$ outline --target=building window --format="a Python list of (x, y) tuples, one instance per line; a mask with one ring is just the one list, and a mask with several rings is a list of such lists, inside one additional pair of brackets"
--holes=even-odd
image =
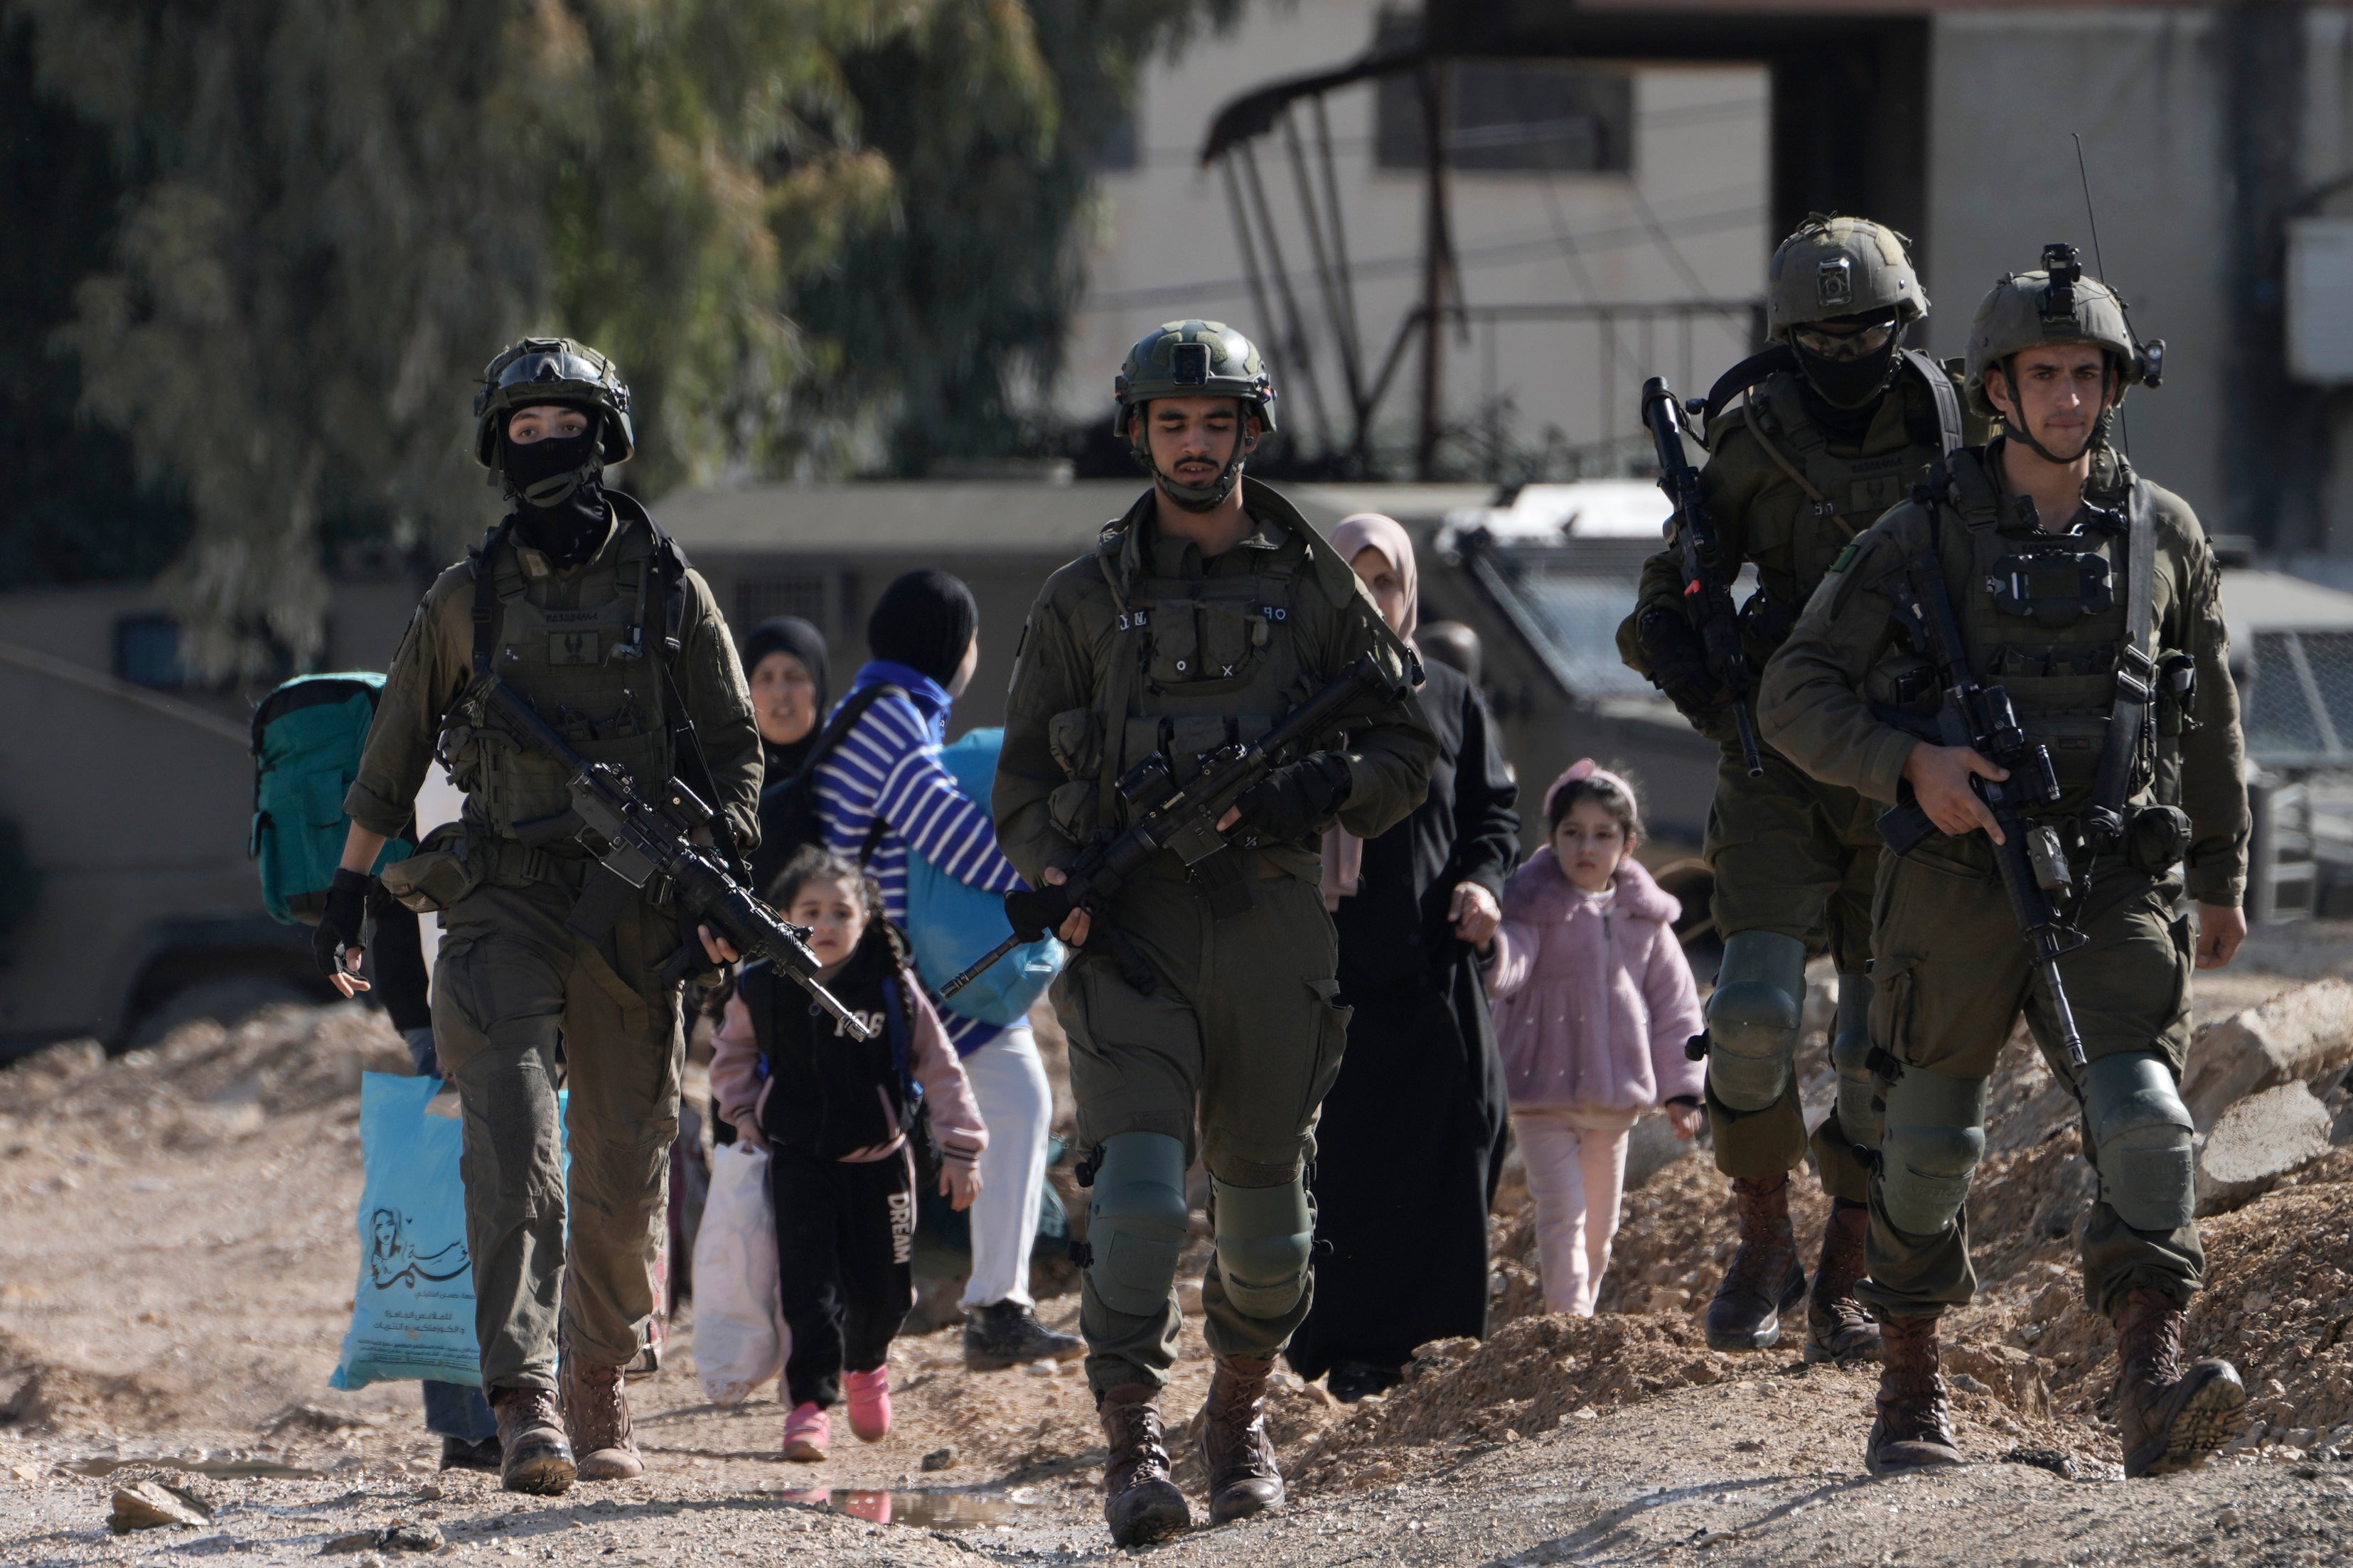
[[(1449, 167), (1464, 172), (1626, 173), (1632, 168), (1633, 97), (1631, 75), (1610, 68), (1562, 62), (1466, 59), (1443, 65), (1448, 89), (1444, 136)], [(1409, 71), (1380, 78), (1377, 94), (1376, 153), (1379, 168), (1420, 169), (1426, 164), (1419, 79)], [(1390, 13), (1381, 18), (1378, 43), (1385, 48), (1409, 47), (1419, 29), (1417, 15)]]
[(746, 633), (760, 622), (779, 616), (795, 616), (808, 621), (830, 638), (830, 604), (831, 574), (821, 572), (786, 572), (744, 575), (735, 583), (734, 623), (740, 633)]
[(128, 683), (163, 689), (179, 689), (187, 684), (181, 656), (179, 623), (166, 616), (146, 615), (122, 617), (115, 626), (115, 667), (118, 677)]

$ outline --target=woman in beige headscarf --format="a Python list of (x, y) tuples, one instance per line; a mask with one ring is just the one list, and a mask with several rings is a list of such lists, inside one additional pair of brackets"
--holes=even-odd
[[(1324, 839), (1324, 887), (1339, 934), (1339, 982), (1355, 1012), (1340, 1074), (1322, 1110), (1314, 1181), (1320, 1236), (1334, 1250), (1319, 1263), (1315, 1302), (1286, 1353), (1302, 1377), (1329, 1376), (1330, 1392), (1345, 1401), (1392, 1385), (1419, 1342), (1483, 1332), (1488, 1276), (1485, 1216), (1501, 1164), (1507, 1107), (1498, 1053), (1479, 974), (1479, 955), (1493, 940), (1502, 883), (1517, 863), (1516, 792), (1493, 742), (1492, 724), (1476, 689), (1455, 669), (1430, 662), (1419, 699), (1440, 744), (1426, 800), (1408, 819), (1369, 842), (1335, 831)], [(1330, 534), (1391, 626), (1410, 642), (1419, 621), (1418, 580), (1411, 536), (1391, 518), (1367, 513), (1345, 518)]]

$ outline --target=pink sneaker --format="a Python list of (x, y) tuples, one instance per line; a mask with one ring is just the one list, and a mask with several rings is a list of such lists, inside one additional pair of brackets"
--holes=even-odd
[(888, 1364), (867, 1372), (846, 1372), (845, 1387), (851, 1429), (859, 1438), (869, 1443), (879, 1441), (889, 1433), (892, 1419)]
[(830, 1440), (830, 1421), (827, 1412), (813, 1403), (802, 1403), (791, 1411), (785, 1428), (784, 1456), (788, 1461), (820, 1462), (826, 1459)]

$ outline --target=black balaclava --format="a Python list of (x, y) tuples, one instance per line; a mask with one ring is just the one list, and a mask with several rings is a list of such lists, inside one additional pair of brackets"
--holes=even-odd
[(886, 586), (870, 616), (866, 636), (872, 657), (909, 666), (944, 688), (953, 679), (977, 630), (977, 608), (969, 588), (955, 576), (935, 571), (917, 571), (903, 574)]
[(588, 427), (579, 436), (517, 444), (501, 436), (501, 471), (514, 506), (515, 532), (522, 542), (543, 552), (559, 569), (576, 566), (592, 558), (604, 542), (610, 527), (610, 510), (601, 486), (601, 420), (593, 415)]
[(786, 653), (800, 662), (814, 682), (816, 723), (802, 740), (781, 746), (762, 740), (767, 779), (772, 784), (797, 771), (823, 728), (830, 705), (829, 656), (823, 636), (816, 626), (805, 619), (790, 616), (774, 617), (758, 624), (744, 639), (742, 662), (747, 679), (764, 658), (773, 653)]
[[(1878, 352), (1850, 360), (1831, 359), (1811, 353), (1793, 339), (1791, 346), (1807, 384), (1823, 401), (1841, 410), (1861, 410), (1873, 404), (1892, 379), (1902, 330), (1900, 324)], [(1894, 319), (1892, 312), (1880, 314), (1876, 321), (1841, 317), (1833, 320), (1867, 326)]]

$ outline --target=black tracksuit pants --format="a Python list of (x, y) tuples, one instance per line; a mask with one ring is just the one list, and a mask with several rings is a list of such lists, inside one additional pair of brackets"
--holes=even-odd
[(881, 1365), (913, 1302), (912, 1253), (917, 1207), (912, 1157), (905, 1148), (881, 1160), (859, 1163), (821, 1160), (773, 1144), (768, 1166), (776, 1225), (781, 1309), (792, 1336), (785, 1376), (792, 1404), (828, 1407), (839, 1400), (841, 1373), (870, 1371)]

